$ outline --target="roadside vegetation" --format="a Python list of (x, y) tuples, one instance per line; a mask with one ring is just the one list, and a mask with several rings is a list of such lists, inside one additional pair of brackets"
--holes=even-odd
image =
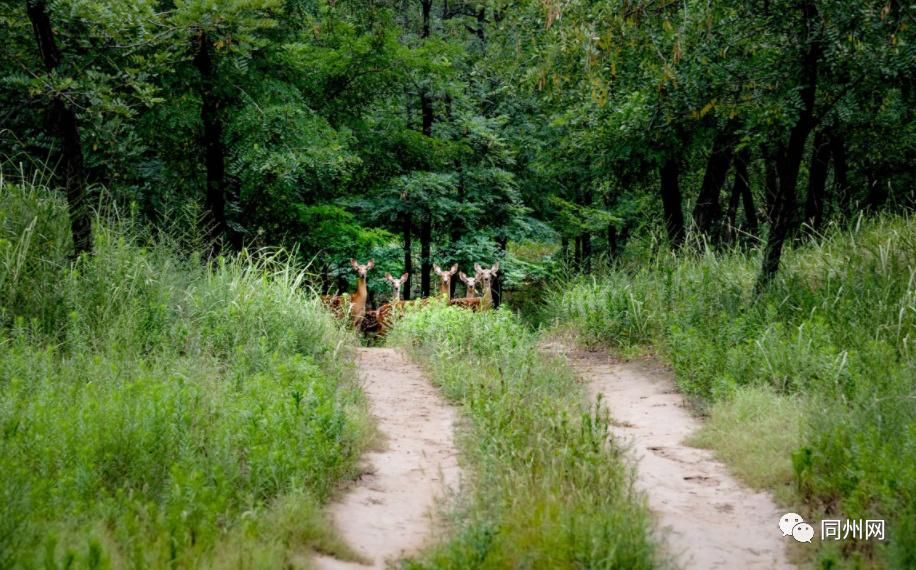
[(607, 439), (608, 417), (605, 408), (589, 409), (584, 392), (563, 360), (546, 357), (537, 348), (537, 337), (509, 311), (473, 312), (432, 303), (418, 311), (410, 311), (397, 322), (388, 343), (404, 347), (462, 412), (468, 423), (459, 438), (468, 479), (452, 519), (453, 526), (446, 540), (407, 565), (411, 568), (653, 568), (659, 559), (649, 536), (649, 513), (632, 486), (633, 472), (623, 462), (620, 449)]
[(759, 251), (736, 248), (718, 252), (700, 247), (673, 252), (655, 250), (650, 242), (634, 243), (622, 260), (603, 275), (579, 278), (570, 286), (549, 296), (544, 316), (560, 328), (575, 332), (582, 344), (607, 346), (625, 352), (652, 350), (673, 367), (680, 387), (711, 415), (695, 443), (712, 448), (752, 485), (775, 489), (785, 505), (814, 517), (887, 520), (887, 541), (845, 541), (846, 550), (822, 542), (818, 560), (825, 568), (839, 562), (898, 568), (916, 567), (916, 333), (916, 220), (885, 215), (787, 250), (782, 273), (759, 295), (755, 294), (755, 278), (760, 266)]
[(153, 239), (122, 218), (96, 218), (92, 252), (70, 264), (71, 243), (64, 198), (39, 186), (0, 183), (0, 568), (94, 568), (299, 567), (313, 548), (348, 556), (323, 519), (320, 508), (340, 479), (349, 476), (370, 432), (348, 355), (356, 338), (333, 320), (303, 285), (303, 274), (279, 253), (220, 257), (205, 265), (199, 257), (182, 255), (164, 238)]

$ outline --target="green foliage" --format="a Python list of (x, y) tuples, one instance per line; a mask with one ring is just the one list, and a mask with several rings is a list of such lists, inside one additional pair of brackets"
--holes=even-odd
[[(911, 502), (916, 478), (916, 408), (912, 404), (916, 364), (912, 343), (916, 333), (916, 300), (913, 277), (916, 266), (916, 225), (913, 220), (885, 217), (850, 231), (836, 231), (828, 237), (788, 252), (783, 275), (760, 298), (752, 293), (757, 252), (751, 252), (659, 254), (631, 270), (626, 264), (599, 279), (581, 280), (550, 299), (548, 313), (561, 325), (578, 330), (585, 341), (621, 347), (651, 344), (674, 366), (681, 389), (712, 402), (731, 398), (740, 387), (757, 386), (810, 399), (802, 446), (792, 456), (798, 492), (812, 510), (858, 518), (888, 518), (890, 528), (911, 529), (916, 516)], [(887, 545), (867, 554), (894, 567), (905, 567), (914, 555), (908, 535), (896, 531)]]
[(219, 259), (208, 266), (180, 256), (166, 243), (147, 242), (124, 221), (98, 219), (94, 253), (71, 265), (66, 260), (69, 238), (62, 201), (40, 187), (3, 184), (0, 188), (0, 483), (4, 508), (0, 524), (0, 565), (7, 567), (259, 567), (291, 564), (299, 554), (315, 547), (348, 555), (323, 524), (320, 508), (340, 479), (350, 475), (367, 437), (367, 422), (346, 356), (355, 339), (332, 318), (303, 284), (304, 274), (276, 252)]
[(657, 557), (649, 536), (648, 513), (632, 486), (632, 473), (623, 462), (620, 448), (607, 441), (608, 416), (605, 408), (589, 409), (572, 373), (562, 361), (540, 354), (534, 336), (508, 311), (477, 313), (432, 303), (418, 311), (409, 311), (397, 324), (389, 340), (408, 349), (452, 401), (459, 405), (470, 422), (460, 444), (472, 470), (467, 497), (459, 500), (455, 526), (449, 539), (407, 565), (411, 568), (581, 568), (652, 568)]

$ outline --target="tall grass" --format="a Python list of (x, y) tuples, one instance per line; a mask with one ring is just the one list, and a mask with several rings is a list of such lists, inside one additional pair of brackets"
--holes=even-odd
[[(759, 261), (758, 252), (730, 251), (722, 253), (687, 251), (676, 254), (655, 254), (639, 264), (620, 266), (601, 278), (582, 279), (552, 296), (546, 311), (559, 326), (575, 329), (585, 342), (619, 347), (652, 346), (674, 367), (680, 388), (706, 402), (750, 401), (734, 395), (747, 387), (764, 388), (768, 393), (805, 400), (799, 446), (778, 462), (791, 462), (797, 492), (813, 512), (855, 518), (888, 518), (889, 541), (847, 546), (845, 554), (900, 568), (916, 566), (916, 324), (916, 220), (888, 217), (866, 222), (788, 251), (778, 279), (759, 298), (752, 292)], [(836, 553), (824, 549), (824, 561)]]
[(97, 219), (93, 253), (71, 264), (65, 205), (57, 195), (34, 185), (16, 185), (0, 183), (0, 546), (0, 567), (95, 568), (285, 567), (303, 565), (311, 547), (347, 554), (322, 521), (320, 506), (340, 479), (351, 474), (367, 433), (365, 414), (347, 356), (356, 339), (332, 319), (302, 284), (302, 273), (278, 254), (243, 255), (204, 265), (196, 256), (183, 256), (167, 245), (144, 238), (124, 220)]
[(419, 361), (449, 399), (459, 405), (469, 423), (460, 441), (471, 476), (470, 490), (461, 501), (450, 538), (408, 565), (413, 568), (631, 568), (652, 568), (657, 558), (648, 534), (648, 513), (632, 486), (632, 473), (622, 462), (620, 450), (607, 440), (607, 411), (589, 409), (583, 391), (568, 368), (559, 360), (544, 357), (537, 349), (537, 338), (508, 311), (474, 313), (433, 303), (419, 311), (410, 311), (398, 321), (388, 341), (404, 347)]

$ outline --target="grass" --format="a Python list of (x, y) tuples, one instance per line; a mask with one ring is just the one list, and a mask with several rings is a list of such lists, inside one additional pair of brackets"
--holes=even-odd
[(643, 501), (633, 488), (633, 472), (622, 462), (621, 451), (607, 440), (608, 415), (605, 409), (589, 409), (585, 394), (564, 362), (540, 354), (536, 337), (509, 311), (477, 313), (432, 303), (418, 311), (409, 311), (397, 323), (388, 341), (407, 349), (451, 401), (460, 407), (468, 423), (459, 440), (469, 481), (453, 516), (453, 527), (448, 539), (408, 564), (408, 568), (547, 568), (652, 568), (659, 560), (649, 536), (649, 516)]
[(759, 251), (694, 249), (672, 254), (638, 244), (625, 260), (602, 276), (581, 279), (551, 297), (545, 312), (558, 327), (575, 330), (583, 341), (623, 349), (648, 346), (674, 367), (680, 388), (706, 405), (712, 418), (697, 441), (712, 447), (752, 484), (794, 488), (792, 506), (814, 517), (888, 519), (888, 541), (848, 543), (842, 551), (822, 545), (818, 561), (825, 567), (838, 564), (902, 568), (916, 567), (916, 350), (916, 220), (883, 216), (787, 250), (779, 276), (759, 298), (752, 293), (759, 264)]
[(797, 396), (781, 395), (766, 386), (749, 386), (734, 393), (733, 397), (716, 401), (710, 406), (708, 419), (688, 443), (694, 446), (716, 450), (717, 456), (732, 467), (733, 472), (756, 489), (773, 489), (784, 503), (795, 499), (792, 487), (794, 480), (792, 454), (803, 445), (803, 420), (807, 414), (808, 403)]
[(71, 263), (65, 204), (58, 195), (37, 185), (0, 182), (0, 557), (2, 568), (253, 568), (306, 566), (312, 549), (350, 555), (324, 522), (321, 507), (341, 479), (351, 476), (370, 429), (349, 356), (356, 339), (330, 317), (303, 285), (303, 274), (279, 253), (244, 254), (206, 264), (140, 232), (122, 219), (97, 219), (93, 253)]

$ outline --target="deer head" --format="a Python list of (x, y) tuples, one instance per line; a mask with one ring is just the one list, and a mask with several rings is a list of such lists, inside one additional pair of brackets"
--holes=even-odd
[(448, 286), (451, 282), (451, 278), (457, 273), (458, 269), (458, 264), (454, 263), (449, 270), (443, 271), (438, 264), (434, 265), (434, 269), (435, 273), (439, 276), (442, 284)]
[(355, 259), (351, 259), (351, 265), (353, 269), (357, 274), (360, 279), (366, 279), (368, 271), (374, 268), (374, 260), (370, 259), (365, 265), (360, 265)]
[(474, 298), (476, 293), (476, 284), (477, 280), (476, 277), (472, 278), (467, 276), (464, 272), (460, 272), (459, 276), (462, 282), (466, 284), (467, 290), (466, 298)]
[(491, 280), (497, 273), (499, 269), (499, 262), (495, 262), (490, 269), (484, 269), (480, 264), (476, 263), (474, 264), (476, 278), (482, 281), (485, 288), (489, 286)]
[(392, 288), (392, 300), (395, 301), (401, 298), (401, 294), (400, 296), (401, 287), (407, 280), (409, 276), (409, 273), (404, 272), (400, 278), (394, 278), (391, 274), (386, 272), (384, 278), (387, 282), (391, 284)]

